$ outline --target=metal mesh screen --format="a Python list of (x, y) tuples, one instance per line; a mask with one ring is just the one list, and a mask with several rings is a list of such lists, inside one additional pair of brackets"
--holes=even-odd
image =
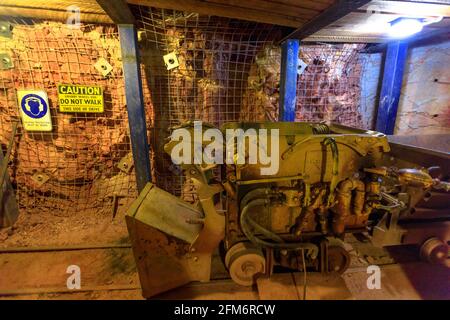
[(359, 51), (366, 45), (362, 44), (315, 44), (311, 45), (301, 46), (300, 53), (300, 58), (308, 65), (299, 78), (297, 88), (297, 100), (296, 121), (319, 121), (334, 122), (346, 125), (360, 128), (363, 126), (360, 111), (360, 96), (361, 92), (360, 85), (362, 66)]
[[(180, 170), (172, 164), (169, 156), (164, 153), (163, 145), (169, 134), (168, 128), (193, 120), (200, 120), (219, 126), (228, 121), (278, 121), (281, 50), (276, 43), (282, 36), (280, 27), (225, 18), (134, 5), (133, 10), (139, 25), (143, 61), (154, 107), (154, 123), (151, 136), (153, 174), (159, 186), (188, 200), (194, 200), (192, 187), (184, 178)], [(359, 95), (360, 65), (358, 59), (358, 52), (362, 45), (319, 45), (301, 44), (300, 58), (309, 65), (298, 81), (297, 121), (333, 121), (348, 125), (361, 126), (358, 109)], [(170, 54), (179, 65), (167, 71), (163, 57)]]
[[(14, 21), (13, 38), (0, 38), (0, 51), (9, 53), (15, 66), (11, 69), (0, 70), (0, 140), (4, 149), (11, 137), (12, 121), (19, 121), (16, 89), (27, 88), (44, 89), (48, 94), (54, 131), (47, 133), (26, 132), (20, 127), (11, 159), (9, 171), (22, 210), (54, 210), (65, 213), (83, 210), (112, 210), (118, 197), (124, 205), (136, 196), (134, 171), (120, 171), (118, 164), (131, 152), (129, 139), (124, 86), (117, 29), (112, 26), (84, 25), (79, 29), (73, 29), (63, 24), (37, 21)], [(201, 120), (218, 126), (229, 121), (277, 121), (278, 115), (281, 50), (275, 43), (282, 37), (282, 30), (276, 26), (218, 17), (138, 6), (132, 6), (138, 23), (143, 75), (143, 85), (151, 150), (153, 177), (159, 186), (189, 201), (193, 200), (195, 192), (162, 149), (171, 127), (193, 120)], [(333, 121), (360, 127), (359, 104), (359, 81), (361, 71), (358, 52), (362, 45), (301, 44), (300, 58), (309, 65), (298, 80), (297, 121)], [(105, 93), (105, 113), (64, 113), (58, 112), (57, 97), (58, 83), (73, 84), (93, 84), (102, 86)], [(104, 77), (93, 65), (101, 58), (107, 60), (114, 70)], [(162, 57), (171, 53), (175, 55), (178, 66), (168, 71)]]
[[(16, 89), (43, 89), (48, 96), (53, 128), (52, 132), (27, 132), (20, 126), (11, 158), (9, 173), (16, 190), (20, 211), (48, 211), (60, 214), (90, 210), (97, 212), (104, 210), (110, 211), (119, 197), (122, 201), (133, 199), (136, 195), (134, 172), (122, 172), (117, 166), (121, 159), (131, 152), (129, 139), (124, 86), (117, 29), (112, 26), (82, 25), (80, 29), (73, 29), (61, 23), (15, 20), (13, 24), (12, 38), (0, 38), (0, 50), (11, 57), (14, 67), (6, 70), (0, 70), (0, 140), (4, 149), (11, 137), (12, 121), (19, 121), (19, 113)], [(104, 95), (104, 113), (62, 113), (58, 111), (57, 96), (57, 84), (99, 85), (103, 87)], [(104, 58), (114, 69), (105, 77), (93, 66), (100, 58)]]
[[(169, 156), (164, 153), (163, 145), (169, 133), (168, 128), (190, 121), (199, 120), (218, 126), (226, 122), (242, 120), (256, 120), (257, 110), (249, 108), (243, 113), (242, 104), (250, 106), (256, 105), (248, 91), (248, 74), (254, 63), (256, 55), (266, 46), (271, 44), (280, 37), (280, 30), (275, 26), (211, 16), (205, 16), (189, 13), (138, 6), (133, 8), (138, 21), (142, 50), (142, 60), (144, 64), (154, 107), (154, 124), (151, 141), (153, 160), (153, 174), (159, 186), (177, 195), (182, 195), (185, 200), (192, 200), (194, 193), (190, 184), (185, 182), (180, 170), (172, 164)], [(167, 70), (162, 57), (171, 53), (175, 55), (178, 63), (177, 67)]]

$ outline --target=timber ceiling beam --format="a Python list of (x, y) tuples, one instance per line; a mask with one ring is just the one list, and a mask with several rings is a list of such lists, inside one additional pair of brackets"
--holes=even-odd
[(105, 12), (111, 19), (114, 23), (119, 24), (134, 24), (135, 19), (126, 1), (124, 0), (95, 0), (102, 8)]
[(178, 10), (188, 12), (193, 12), (205, 15), (219, 16), (263, 23), (267, 23), (296, 28), (309, 21), (308, 15), (311, 14), (311, 10), (306, 8), (301, 10), (303, 14), (290, 15), (290, 12), (283, 13), (278, 10), (270, 10), (266, 7), (261, 7), (257, 6), (251, 7), (244, 0), (240, 5), (237, 1), (202, 0), (126, 0), (131, 4), (167, 9)]
[(282, 42), (288, 39), (298, 39), (302, 40), (335, 22), (343, 17), (365, 5), (372, 0), (338, 0), (338, 1), (320, 14), (315, 18), (297, 29), (284, 38), (281, 42)]

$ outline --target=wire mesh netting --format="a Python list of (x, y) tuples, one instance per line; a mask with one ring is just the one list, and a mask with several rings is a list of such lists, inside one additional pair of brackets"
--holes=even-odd
[[(169, 134), (169, 128), (189, 121), (200, 120), (218, 126), (229, 121), (278, 121), (281, 51), (277, 43), (281, 38), (282, 30), (276, 26), (184, 12), (139, 6), (134, 6), (133, 11), (138, 20), (142, 50), (142, 56), (154, 106), (154, 124), (151, 141), (154, 178), (159, 186), (187, 200), (193, 200), (194, 190), (164, 152), (163, 145)], [(296, 121), (334, 121), (349, 125), (360, 126), (358, 113), (360, 68), (358, 58), (358, 51), (362, 45), (301, 45), (300, 57), (309, 65), (299, 78)], [(163, 60), (164, 55), (171, 55), (178, 65), (168, 71)]]
[[(54, 22), (15, 20), (12, 38), (0, 38), (0, 51), (10, 55), (15, 67), (0, 71), (0, 140), (4, 149), (11, 137), (12, 123), (19, 120), (16, 89), (42, 89), (48, 94), (53, 127), (52, 132), (26, 132), (20, 127), (11, 159), (9, 171), (22, 210), (54, 210), (65, 213), (86, 210), (112, 210), (116, 198), (132, 200), (136, 195), (134, 172), (121, 170), (117, 164), (131, 155), (125, 97), (125, 92), (117, 29), (113, 26), (83, 25), (78, 29)], [(151, 150), (153, 177), (158, 186), (189, 201), (195, 200), (195, 191), (162, 148), (170, 132), (169, 128), (194, 120), (200, 120), (218, 126), (230, 121), (278, 121), (281, 50), (277, 43), (282, 36), (282, 29), (276, 26), (233, 19), (139, 6), (133, 6), (139, 29), (138, 36), (141, 52), (144, 96)], [(345, 44), (337, 45), (301, 43), (300, 57), (308, 66), (298, 80), (296, 121), (333, 121), (360, 127), (359, 102), (359, 85), (361, 69), (358, 53), (362, 45)], [(101, 85), (104, 91), (105, 113), (63, 113), (58, 111), (57, 84)], [(101, 58), (107, 60), (114, 70), (104, 77), (93, 65)], [(172, 54), (178, 65), (168, 71), (163, 59), (166, 54)]]
[[(124, 86), (117, 29), (113, 26), (83, 25), (77, 30), (61, 23), (15, 20), (13, 24), (12, 38), (0, 38), (0, 51), (10, 56), (14, 66), (5, 70), (0, 70), (0, 140), (4, 149), (12, 137), (12, 123), (19, 120), (19, 109), (17, 99), (17, 89), (41, 89), (47, 93), (53, 128), (51, 132), (27, 132), (20, 125), (10, 160), (9, 174), (16, 190), (16, 194), (21, 211), (53, 211), (61, 214), (92, 209), (99, 211), (106, 209), (110, 210), (115, 197), (132, 199), (136, 196), (134, 172), (122, 172), (117, 166), (121, 159), (131, 152), (129, 139)], [(104, 89), (104, 113), (61, 113), (58, 109), (57, 84), (99, 85)], [(103, 76), (93, 65), (101, 58), (107, 60), (113, 69), (107, 76)]]
[[(192, 199), (193, 190), (190, 184), (184, 182), (183, 176), (172, 163), (169, 156), (164, 153), (163, 145), (169, 134), (169, 128), (189, 121), (198, 120), (218, 126), (226, 122), (242, 120), (256, 120), (257, 110), (244, 107), (256, 105), (248, 96), (248, 75), (257, 55), (265, 46), (270, 45), (281, 36), (280, 29), (274, 26), (218, 17), (138, 6), (134, 8), (140, 30), (142, 50), (142, 60), (145, 66), (154, 108), (154, 125), (151, 139), (154, 176), (159, 186), (188, 200)], [(168, 71), (162, 56), (173, 54), (178, 65)]]
[(299, 78), (297, 88), (297, 100), (296, 121), (319, 121), (334, 122), (358, 128), (362, 128), (362, 120), (360, 110), (360, 97), (361, 93), (360, 84), (362, 68), (359, 51), (366, 46), (363, 44), (312, 44), (314, 45), (301, 46), (300, 57), (307, 67)]

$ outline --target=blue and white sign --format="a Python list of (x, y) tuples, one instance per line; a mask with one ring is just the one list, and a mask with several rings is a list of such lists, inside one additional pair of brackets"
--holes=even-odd
[(18, 90), (17, 93), (21, 116), (23, 125), (26, 131), (52, 131), (51, 115), (50, 117), (48, 98), (46, 92), (41, 90)]
[(32, 118), (37, 119), (44, 117), (48, 111), (48, 105), (46, 101), (40, 96), (36, 94), (27, 94), (22, 98), (21, 103), (21, 107), (23, 112), (28, 116)]

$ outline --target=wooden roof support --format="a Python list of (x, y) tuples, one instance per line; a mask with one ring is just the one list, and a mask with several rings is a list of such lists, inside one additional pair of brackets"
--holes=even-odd
[[(220, 1), (220, 2), (205, 0), (127, 0), (128, 3), (138, 5), (160, 8), (177, 10), (189, 12), (193, 12), (205, 15), (221, 16), (231, 18), (273, 24), (295, 28), (297, 28), (310, 19), (303, 16), (292, 16), (288, 14), (282, 14), (273, 10), (268, 12), (268, 9), (244, 7), (244, 5), (248, 6), (244, 0), (242, 6), (237, 6), (236, 1), (231, 4), (226, 1)], [(310, 10), (304, 9), (305, 13), (312, 11)]]
[(336, 3), (327, 9), (322, 13), (312, 20), (299, 28), (280, 41), (282, 42), (288, 39), (298, 39), (302, 40), (333, 23), (341, 18), (363, 6), (372, 0), (338, 0)]
[(41, 0), (37, 1), (13, 0), (0, 0), (0, 15), (4, 20), (13, 19), (19, 17), (23, 18), (38, 19), (53, 21), (67, 22), (67, 19), (70, 17), (71, 13), (68, 7), (72, 5), (76, 6), (80, 8), (80, 20), (84, 23), (112, 23), (111, 19), (104, 13), (102, 9), (92, 5), (90, 2), (83, 3), (78, 0), (74, 1), (72, 0), (68, 3), (62, 2), (55, 2), (55, 0)]
[(134, 24), (135, 19), (126, 1), (124, 0), (95, 0), (102, 8), (115, 24)]

